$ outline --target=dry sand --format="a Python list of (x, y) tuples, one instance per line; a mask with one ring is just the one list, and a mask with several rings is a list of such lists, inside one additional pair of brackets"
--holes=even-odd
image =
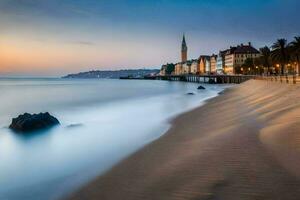
[(211, 100), (205, 105), (180, 116), (174, 120), (172, 128), (162, 137), (123, 161), (104, 175), (98, 178), (71, 196), (70, 199), (77, 200), (91, 199), (96, 200), (152, 200), (161, 199), (166, 200), (170, 199), (217, 200), (238, 200), (242, 199), (265, 200), (300, 200), (300, 86), (260, 81), (249, 81), (227, 90), (221, 95)]

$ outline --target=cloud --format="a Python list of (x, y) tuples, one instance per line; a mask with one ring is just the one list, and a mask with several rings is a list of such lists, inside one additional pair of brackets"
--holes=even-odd
[(97, 45), (93, 42), (89, 41), (67, 41), (67, 43), (71, 44), (80, 45), (84, 45), (88, 46)]

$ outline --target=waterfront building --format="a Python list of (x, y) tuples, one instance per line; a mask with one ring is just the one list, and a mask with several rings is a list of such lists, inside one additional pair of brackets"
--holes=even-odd
[(209, 58), (205, 58), (205, 72), (206, 74), (210, 74), (211, 72), (210, 58), (209, 56)]
[(221, 56), (217, 56), (216, 72), (218, 74), (223, 74), (223, 60)]
[(182, 64), (181, 63), (177, 63), (176, 65), (175, 63), (175, 75), (180, 75), (182, 72)]
[(212, 74), (216, 74), (216, 70), (217, 66), (216, 68), (217, 62), (217, 55), (215, 55), (213, 54), (210, 58), (210, 73)]
[(235, 68), (240, 67), (244, 64), (245, 60), (248, 58), (254, 59), (260, 56), (260, 55), (259, 51), (252, 46), (250, 42), (249, 41), (248, 45), (241, 44), (236, 47), (230, 47), (230, 49), (226, 50), (225, 57), (225, 61), (224, 72), (227, 74), (234, 74), (235, 72)]
[(206, 73), (210, 71), (210, 56), (205, 55), (201, 55), (199, 58), (199, 70), (198, 70), (200, 74), (202, 74)]
[(220, 51), (218, 57), (217, 55), (217, 60), (216, 73), (219, 74), (224, 74), (225, 60), (225, 58), (226, 50), (224, 51)]
[(181, 74), (189, 74), (190, 70), (191, 62), (187, 61), (187, 62), (182, 63), (182, 67)]
[(197, 59), (193, 59), (195, 60), (191, 60), (190, 70), (190, 74), (197, 74), (198, 72), (198, 67), (199, 63)]
[(199, 60), (199, 69), (198, 70), (199, 74), (203, 74), (205, 71), (205, 62), (202, 55), (201, 57), (200, 55)]
[(233, 74), (234, 72), (234, 52), (236, 49), (236, 47), (231, 47), (227, 50), (226, 51), (225, 56), (224, 69), (224, 73), (227, 74)]

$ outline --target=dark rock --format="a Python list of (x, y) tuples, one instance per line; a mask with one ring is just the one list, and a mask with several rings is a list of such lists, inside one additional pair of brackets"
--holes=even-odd
[(197, 89), (199, 90), (203, 90), (206, 89), (206, 88), (200, 85)]
[(190, 93), (187, 93), (187, 95), (194, 95), (196, 94), (192, 92), (188, 92)]
[(79, 123), (77, 124), (71, 124), (66, 127), (67, 128), (73, 128), (82, 127), (84, 125)]
[(54, 126), (60, 124), (58, 120), (47, 112), (45, 113), (34, 114), (24, 113), (23, 115), (19, 115), (17, 118), (13, 118), (12, 121), (12, 122), (9, 127), (11, 129), (14, 131), (19, 132), (30, 132), (38, 130), (41, 130), (53, 127)]

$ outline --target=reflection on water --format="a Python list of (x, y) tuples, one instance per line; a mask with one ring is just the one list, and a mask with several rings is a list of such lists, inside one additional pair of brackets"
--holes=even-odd
[[(151, 81), (102, 80), (72, 80), (50, 79), (0, 79), (1, 100), (0, 111), (0, 139), (0, 199), (56, 199), (75, 189), (97, 175), (102, 173), (120, 160), (163, 134), (168, 128), (167, 120), (175, 115), (199, 105), (204, 100), (215, 95), (223, 89), (218, 86), (207, 86), (207, 90), (196, 91), (197, 85), (190, 83)], [(60, 120), (62, 125), (38, 134), (22, 135), (14, 134), (6, 128), (12, 118), (24, 112), (44, 112), (48, 111)], [(187, 92), (196, 92), (193, 96), (186, 95)]]

